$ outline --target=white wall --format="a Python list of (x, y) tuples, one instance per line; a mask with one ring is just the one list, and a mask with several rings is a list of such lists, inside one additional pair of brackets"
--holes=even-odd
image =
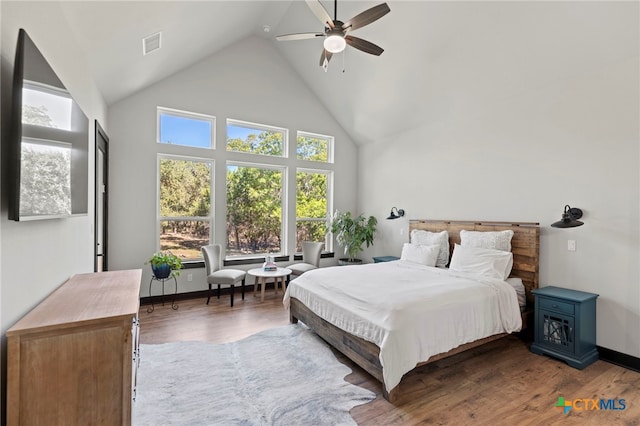
[[(636, 357), (640, 356), (640, 215), (640, 140), (638, 7), (632, 4), (625, 22), (594, 16), (601, 46), (616, 47), (617, 61), (598, 60), (590, 45), (581, 45), (581, 52), (589, 66), (572, 75), (548, 80), (543, 84), (526, 84), (506, 96), (492, 96), (490, 87), (468, 99), (468, 105), (482, 105), (477, 109), (447, 114), (445, 106), (442, 119), (431, 121), (425, 116), (424, 125), (408, 129), (394, 138), (360, 148), (358, 203), (361, 210), (382, 216), (392, 205), (407, 211), (404, 219), (381, 222), (374, 246), (366, 252), (370, 255), (399, 255), (402, 243), (408, 241), (408, 219), (497, 220), (541, 222), (540, 268), (540, 286), (553, 285), (598, 293), (597, 344)], [(570, 229), (553, 229), (549, 225), (559, 219), (565, 204), (584, 209), (584, 226)], [(561, 27), (556, 37), (583, 38), (572, 27)], [(508, 35), (511, 44), (519, 45), (521, 34), (514, 28)], [(567, 239), (577, 240), (577, 252), (567, 252)], [(540, 69), (553, 69), (553, 63), (534, 63)], [(454, 78), (450, 87), (439, 87), (441, 91), (457, 91)], [(548, 52), (528, 52), (530, 57), (545, 56)], [(443, 69), (442, 74), (460, 75), (454, 69)], [(484, 69), (492, 67), (492, 63), (478, 63)]]
[[(160, 150), (170, 150), (175, 147), (156, 144), (156, 108), (160, 106), (215, 116), (217, 121), (215, 160), (215, 175), (214, 214), (216, 218), (225, 218), (226, 196), (224, 189), (226, 170), (225, 160), (234, 158), (234, 154), (224, 151), (226, 118), (289, 128), (289, 141), (295, 141), (295, 133), (299, 130), (335, 136), (335, 177), (334, 208), (353, 210), (356, 204), (356, 146), (270, 44), (255, 36), (231, 46), (191, 67), (112, 105), (109, 109), (110, 137), (110, 191), (109, 260), (111, 269), (143, 268), (142, 296), (149, 296), (150, 267), (143, 264), (157, 248), (158, 228), (156, 217), (157, 191), (157, 155)], [(179, 278), (179, 292), (203, 290), (207, 287), (203, 268), (184, 270)], [(215, 220), (214, 241), (225, 245), (225, 220)], [(290, 167), (300, 163), (295, 158), (294, 145), (290, 144), (290, 158), (282, 162)], [(293, 254), (295, 236), (291, 227), (288, 238), (289, 254)], [(288, 190), (290, 199), (295, 200), (295, 186), (290, 184)], [(295, 217), (294, 203), (290, 203), (287, 213), (290, 217)], [(158, 294), (161, 286), (155, 286), (150, 294)], [(211, 155), (194, 149), (193, 155)], [(193, 282), (187, 282), (187, 274), (193, 274)], [(324, 258), (323, 265), (333, 262)]]
[[(3, 180), (2, 199), (0, 215), (0, 287), (2, 349), (3, 357), (6, 350), (5, 331), (56, 288), (75, 273), (93, 271), (93, 202), (89, 201), (89, 212), (88, 216), (69, 219), (26, 222), (9, 222), (5, 187), (7, 182)], [(58, 4), (46, 2), (0, 2), (1, 28), (1, 79), (2, 101), (1, 105), (2, 143), (6, 142), (9, 117), (11, 83), (17, 38), (19, 28), (24, 28), (74, 97), (90, 120), (90, 129), (94, 128), (94, 120), (98, 119), (102, 125), (106, 126), (106, 106), (90, 75), (88, 65), (73, 36), (65, 24), (65, 19)], [(93, 154), (94, 138), (91, 129), (89, 147), (89, 200), (93, 200)], [(4, 405), (4, 396), (0, 399)]]
[[(0, 330), (4, 330), (2, 316), (2, 276), (1, 272), (2, 268), (2, 245), (0, 242)], [(5, 367), (0, 367), (0, 411), (4, 412), (4, 403), (5, 405), (3, 378), (5, 375), (3, 371)], [(2, 8), (0, 5), (0, 53), (3, 39), (1, 28), (2, 28)], [(0, 366), (4, 366), (5, 355), (4, 350), (0, 348)], [(0, 153), (0, 176), (2, 176), (3, 170), (1, 163), (2, 157)], [(0, 82), (0, 99), (3, 99), (2, 95), (3, 93), (1, 81)], [(0, 126), (0, 141), (2, 141), (3, 135), (2, 126)], [(0, 225), (0, 241), (2, 241), (2, 228)], [(1, 188), (2, 180), (0, 177), (0, 186)], [(0, 104), (0, 113), (3, 107)], [(3, 418), (0, 418), (0, 422), (2, 422)], [(1, 62), (0, 64), (0, 70), (2, 67)], [(0, 188), (0, 195), (1, 195), (2, 191)]]

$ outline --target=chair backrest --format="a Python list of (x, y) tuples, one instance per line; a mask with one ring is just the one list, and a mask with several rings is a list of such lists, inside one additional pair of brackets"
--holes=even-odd
[(303, 261), (313, 265), (319, 268), (320, 258), (321, 253), (324, 243), (322, 242), (316, 242), (305, 241), (301, 242), (303, 254)]
[(218, 244), (214, 244), (212, 245), (202, 246), (201, 249), (204, 258), (206, 275), (207, 276), (216, 271), (220, 269), (221, 259), (221, 246)]

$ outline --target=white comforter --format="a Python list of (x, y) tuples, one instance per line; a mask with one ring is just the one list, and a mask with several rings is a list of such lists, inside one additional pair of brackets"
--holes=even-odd
[(446, 352), (462, 344), (503, 332), (510, 333), (521, 329), (521, 316), (516, 294), (512, 286), (503, 281), (488, 279), (402, 261), (396, 261), (353, 266), (342, 266), (318, 269), (307, 272), (291, 282), (285, 294), (283, 303), (288, 309), (291, 297), (298, 299), (317, 315), (341, 329), (374, 343), (379, 347), (385, 387), (389, 391), (398, 385), (403, 375), (431, 356)]

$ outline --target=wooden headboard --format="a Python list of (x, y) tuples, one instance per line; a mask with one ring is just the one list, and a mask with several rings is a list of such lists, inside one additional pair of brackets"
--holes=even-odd
[(492, 231), (513, 230), (514, 234), (511, 242), (513, 257), (513, 268), (510, 276), (521, 278), (526, 289), (527, 301), (528, 306), (533, 306), (533, 297), (531, 290), (539, 287), (539, 223), (527, 222), (491, 222), (424, 220), (410, 220), (409, 227), (409, 232), (415, 229), (436, 232), (447, 231), (449, 236), (450, 249), (452, 253), (455, 243), (460, 244), (460, 230), (477, 231)]

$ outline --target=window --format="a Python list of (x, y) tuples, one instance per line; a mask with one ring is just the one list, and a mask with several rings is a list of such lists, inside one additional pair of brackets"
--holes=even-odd
[[(158, 191), (157, 220), (158, 250), (169, 250), (186, 262), (203, 260), (199, 247), (213, 243), (225, 244), (225, 260), (243, 263), (261, 262), (265, 255), (285, 256), (301, 252), (301, 241), (324, 241), (327, 252), (332, 250), (331, 239), (326, 237), (326, 221), (332, 210), (333, 166), (333, 137), (305, 132), (296, 133), (295, 157), (288, 141), (289, 129), (230, 119), (226, 120), (226, 141), (216, 149), (214, 137), (216, 120), (213, 116), (157, 107), (157, 167)], [(225, 234), (214, 237), (215, 229), (220, 229), (224, 217), (226, 227)], [(214, 205), (216, 191), (219, 199), (225, 190), (226, 206), (220, 202)], [(225, 168), (217, 170), (218, 177), (214, 179), (215, 163)], [(214, 226), (215, 217), (219, 222)]]
[(281, 157), (285, 156), (288, 131), (285, 129), (269, 126), (250, 123), (234, 120), (227, 120), (227, 151), (231, 151)]
[(296, 177), (296, 252), (302, 252), (301, 241), (325, 241), (325, 248), (329, 248), (326, 244), (326, 222), (330, 213), (329, 196), (331, 173), (327, 171), (323, 171), (298, 169)]
[(215, 121), (215, 117), (200, 114), (184, 112), (165, 108), (158, 108), (158, 143), (211, 149), (214, 148)]
[(212, 198), (211, 190), (212, 184), (213, 161), (209, 160), (187, 157), (176, 157), (160, 155), (158, 162), (159, 184), (159, 208), (160, 250), (169, 250), (183, 260), (202, 259), (200, 247), (209, 244), (212, 226), (211, 202)]
[(296, 155), (298, 159), (303, 160), (325, 162), (332, 163), (333, 161), (332, 155), (333, 137), (303, 132), (298, 132), (297, 137)]
[(283, 213), (285, 168), (273, 166), (229, 162), (227, 166), (227, 214), (226, 257), (233, 257), (262, 255), (269, 254), (280, 254), (284, 252), (284, 218)]

